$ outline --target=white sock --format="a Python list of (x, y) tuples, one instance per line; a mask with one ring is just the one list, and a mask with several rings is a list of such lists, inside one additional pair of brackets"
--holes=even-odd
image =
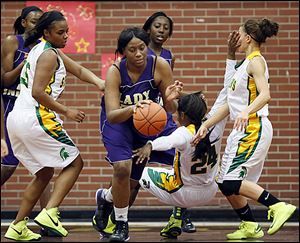
[(128, 206), (124, 208), (116, 208), (114, 205), (115, 219), (118, 221), (122, 221), (127, 222), (128, 220), (128, 210), (129, 206)]
[(112, 188), (111, 186), (109, 189), (104, 189), (104, 192), (101, 196), (103, 195), (104, 199), (109, 202), (113, 202), (113, 197), (111, 192)]

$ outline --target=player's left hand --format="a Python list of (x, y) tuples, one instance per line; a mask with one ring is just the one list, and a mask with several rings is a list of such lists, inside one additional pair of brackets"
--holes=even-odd
[(147, 143), (147, 144), (140, 148), (133, 151), (133, 156), (131, 157), (138, 157), (136, 161), (136, 164), (143, 163), (146, 158), (147, 162), (150, 158), (150, 156), (152, 149), (152, 145), (151, 143)]
[(244, 130), (248, 124), (248, 119), (249, 115), (246, 111), (242, 111), (237, 117), (235, 120), (233, 128), (234, 129), (238, 130), (236, 131), (242, 131), (240, 132), (244, 131)]
[(183, 83), (177, 80), (174, 83), (174, 84), (168, 86), (165, 92), (166, 98), (169, 101), (171, 101), (180, 97), (181, 93), (183, 90)]

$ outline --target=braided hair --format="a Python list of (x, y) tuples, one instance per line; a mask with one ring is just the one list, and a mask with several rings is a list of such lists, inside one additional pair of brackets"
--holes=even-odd
[[(207, 106), (205, 100), (204, 100), (202, 91), (198, 91), (200, 92), (197, 92), (180, 97), (179, 101), (178, 102), (178, 114), (183, 113), (187, 116), (191, 123), (195, 125), (196, 131), (199, 129), (207, 112)], [(209, 132), (204, 139), (203, 139), (196, 145), (195, 150), (193, 157), (193, 160), (201, 159), (202, 160), (204, 156), (208, 156), (206, 155), (210, 153), (211, 148), (211, 144), (218, 140), (216, 140), (212, 142), (210, 141), (209, 137), (213, 129), (209, 131)]]
[(43, 36), (44, 30), (49, 28), (54, 21), (64, 21), (66, 20), (64, 16), (61, 12), (54, 10), (53, 11), (45, 12), (43, 14), (38, 21), (35, 27), (30, 31), (29, 30), (28, 36), (25, 40), (24, 45), (26, 47), (34, 43), (40, 38)]

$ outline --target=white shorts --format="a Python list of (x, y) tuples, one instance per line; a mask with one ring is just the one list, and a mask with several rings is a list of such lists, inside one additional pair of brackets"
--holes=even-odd
[(56, 113), (40, 109), (15, 109), (8, 115), (7, 124), (8, 132), (14, 154), (29, 171), (34, 174), (44, 167), (63, 168), (67, 166), (74, 161), (79, 154), (79, 151), (71, 139), (62, 127), (62, 122)]
[(139, 182), (142, 188), (152, 194), (162, 202), (168, 205), (176, 206), (184, 208), (188, 208), (198, 206), (207, 205), (214, 197), (218, 189), (217, 185), (214, 180), (211, 184), (196, 185), (192, 186), (188, 186), (184, 185), (174, 192), (170, 192), (163, 188), (159, 186), (154, 181), (155, 179), (149, 176), (148, 170), (155, 170), (158, 174), (158, 178), (160, 178), (159, 173), (174, 174), (173, 170), (164, 168), (154, 167), (145, 167), (141, 178)]
[(227, 144), (222, 159), (220, 172), (217, 179), (217, 183), (221, 183), (225, 180), (247, 180), (256, 183), (260, 178), (263, 168), (265, 159), (272, 141), (273, 131), (272, 125), (267, 117), (260, 117), (249, 120), (246, 130), (246, 133), (235, 130), (232, 131), (227, 140)]

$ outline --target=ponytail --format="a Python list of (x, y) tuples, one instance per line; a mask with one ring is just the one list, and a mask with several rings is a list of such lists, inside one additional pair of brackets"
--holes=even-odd
[(46, 12), (41, 16), (36, 25), (30, 32), (29, 30), (28, 36), (25, 40), (24, 45), (26, 47), (34, 43), (40, 38), (43, 36), (44, 30), (48, 28), (54, 21), (60, 21), (65, 20), (65, 19), (64, 15), (60, 12), (55, 10), (47, 12)]

